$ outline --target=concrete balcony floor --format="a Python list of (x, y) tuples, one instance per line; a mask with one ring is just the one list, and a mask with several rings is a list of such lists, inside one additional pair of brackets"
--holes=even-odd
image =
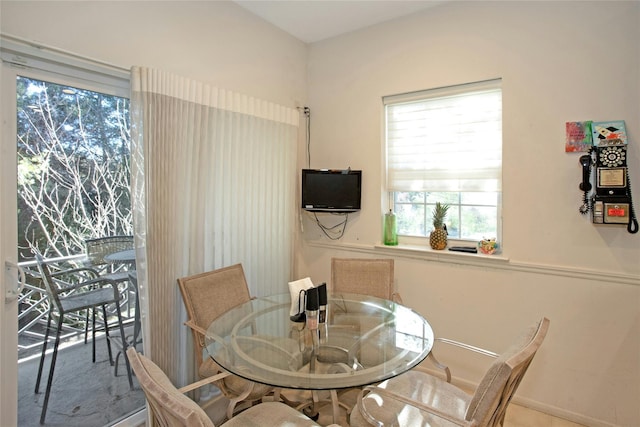
[[(60, 345), (55, 369), (45, 424), (39, 424), (51, 359), (49, 351), (45, 360), (39, 393), (34, 392), (40, 356), (41, 346), (36, 346), (27, 354), (21, 354), (18, 367), (18, 427), (43, 426), (71, 426), (96, 427), (107, 426), (143, 408), (145, 403), (144, 394), (140, 388), (137, 379), (133, 377), (134, 389), (130, 389), (127, 377), (125, 364), (122, 354), (119, 359), (118, 376), (114, 376), (114, 368), (109, 362), (106, 340), (103, 336), (96, 338), (96, 362), (92, 364), (92, 350), (91, 339), (84, 345), (83, 335), (68, 338)], [(113, 345), (114, 359), (119, 349)], [(52, 349), (54, 343), (49, 343), (48, 350)]]

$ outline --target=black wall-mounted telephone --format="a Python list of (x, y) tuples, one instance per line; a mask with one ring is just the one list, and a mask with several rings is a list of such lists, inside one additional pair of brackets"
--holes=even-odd
[[(629, 233), (638, 233), (638, 224), (633, 207), (627, 161), (627, 145), (616, 139), (603, 139), (595, 142), (588, 155), (581, 156), (579, 160), (582, 167), (582, 181), (578, 187), (584, 192), (583, 205), (579, 208), (582, 215), (592, 211), (592, 220), (594, 224), (625, 224)], [(591, 175), (595, 165), (595, 176)], [(594, 178), (595, 189), (591, 181)]]

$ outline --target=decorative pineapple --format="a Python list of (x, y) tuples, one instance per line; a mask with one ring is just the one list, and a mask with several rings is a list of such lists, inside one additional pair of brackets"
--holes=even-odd
[(448, 209), (449, 209), (449, 205), (437, 202), (434, 210), (433, 211), (433, 223), (434, 229), (430, 235), (430, 244), (431, 248), (438, 250), (442, 250), (446, 248), (447, 244), (447, 232), (444, 223)]

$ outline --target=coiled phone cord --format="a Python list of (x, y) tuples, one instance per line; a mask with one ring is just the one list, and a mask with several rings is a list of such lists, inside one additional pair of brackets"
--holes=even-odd
[(588, 192), (584, 192), (583, 195), (583, 204), (579, 207), (579, 211), (582, 215), (586, 215), (589, 211), (591, 208), (589, 201)]
[(592, 157), (594, 149), (591, 147), (586, 155), (581, 156), (579, 160), (581, 165), (583, 169), (583, 179), (579, 186), (580, 189), (583, 190), (583, 204), (580, 206), (579, 211), (583, 216), (588, 213), (592, 207), (589, 198), (589, 193), (592, 187), (589, 179), (591, 167), (593, 161), (593, 157)]
[(630, 213), (629, 221), (627, 226), (627, 230), (630, 234), (634, 234), (638, 232), (638, 223), (633, 206), (632, 194), (631, 189), (631, 181), (629, 175), (628, 166), (627, 169), (626, 173), (627, 181), (627, 194), (629, 198), (629, 215)]

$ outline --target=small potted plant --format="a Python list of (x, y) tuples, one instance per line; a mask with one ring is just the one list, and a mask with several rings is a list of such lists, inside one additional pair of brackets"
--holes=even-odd
[(442, 250), (446, 248), (447, 244), (447, 231), (444, 223), (449, 206), (449, 205), (437, 202), (433, 211), (433, 223), (434, 229), (431, 233), (429, 238), (431, 248), (437, 250)]

